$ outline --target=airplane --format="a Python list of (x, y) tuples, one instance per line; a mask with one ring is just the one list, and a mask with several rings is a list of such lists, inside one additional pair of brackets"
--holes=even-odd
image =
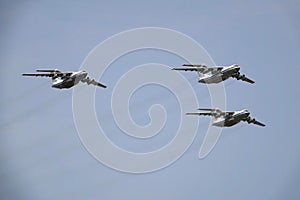
[(30, 74), (26, 73), (21, 75), (23, 76), (50, 77), (52, 78), (52, 87), (55, 88), (61, 89), (70, 88), (79, 83), (80, 82), (86, 83), (89, 85), (91, 84), (104, 88), (108, 87), (98, 82), (93, 79), (91, 80), (88, 76), (87, 78), (88, 73), (87, 72), (83, 70), (76, 72), (62, 72), (57, 69), (39, 69), (35, 71), (38, 72), (44, 72), (42, 73), (34, 73)]
[(238, 111), (226, 111), (224, 112), (218, 109), (204, 108), (200, 108), (197, 110), (206, 111), (210, 111), (208, 112), (186, 113), (186, 115), (196, 115), (211, 116), (213, 117), (213, 121), (212, 125), (214, 126), (221, 127), (230, 127), (242, 121), (244, 121), (248, 122), (248, 124), (252, 123), (263, 127), (266, 125), (256, 120), (255, 119), (250, 117), (250, 112), (246, 109)]
[(221, 66), (209, 67), (203, 64), (196, 65), (194, 64), (184, 64), (181, 66), (185, 66), (187, 68), (173, 68), (172, 70), (194, 71), (197, 71), (199, 75), (198, 82), (203, 83), (209, 84), (214, 83), (219, 83), (231, 77), (235, 78), (239, 80), (245, 81), (252, 84), (256, 82), (248, 78), (243, 74), (242, 76), (240, 73), (240, 66), (236, 64), (235, 64), (228, 66)]

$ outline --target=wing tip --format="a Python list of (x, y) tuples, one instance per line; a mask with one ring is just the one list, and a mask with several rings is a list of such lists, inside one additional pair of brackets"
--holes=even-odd
[(61, 72), (57, 69), (36, 69), (36, 72)]
[(188, 112), (184, 114), (188, 115), (199, 115), (199, 113), (195, 113)]

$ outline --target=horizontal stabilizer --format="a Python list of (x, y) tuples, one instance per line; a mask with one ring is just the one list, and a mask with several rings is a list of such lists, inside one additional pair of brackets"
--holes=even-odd
[(107, 88), (107, 86), (98, 82), (93, 79), (91, 79), (88, 77), (86, 78), (81, 80), (81, 82), (86, 83), (89, 85), (92, 84), (103, 88)]
[(243, 121), (247, 121), (249, 124), (252, 123), (263, 127), (266, 126), (266, 125), (258, 121), (253, 118), (253, 120), (251, 117), (247, 117), (249, 118), (243, 120)]
[(97, 84), (96, 82), (97, 86), (104, 88), (107, 88), (107, 86), (102, 84), (98, 82)]
[(242, 75), (239, 73), (236, 74), (235, 74), (231, 77), (238, 79), (236, 80), (241, 80), (252, 84), (256, 82), (252, 80), (244, 75)]
[(258, 125), (263, 127), (266, 126), (266, 125), (260, 122), (255, 120), (253, 123), (254, 124)]
[(246, 77), (245, 77), (240, 80), (242, 80), (252, 84), (256, 82)]

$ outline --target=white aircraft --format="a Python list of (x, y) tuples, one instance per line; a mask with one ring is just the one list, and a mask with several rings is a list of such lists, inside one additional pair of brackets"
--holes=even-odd
[(206, 111), (210, 111), (208, 112), (186, 113), (188, 115), (196, 115), (211, 116), (213, 117), (213, 121), (212, 125), (214, 126), (223, 127), (229, 127), (234, 125), (242, 121), (244, 121), (248, 122), (248, 124), (252, 123), (260, 126), (264, 126), (266, 125), (258, 121), (256, 121), (253, 117), (253, 120), (250, 116), (250, 112), (246, 109), (239, 111), (233, 111), (235, 112), (229, 111), (230, 112), (226, 111), (224, 112), (218, 109), (202, 108), (197, 109), (199, 110)]
[(23, 74), (21, 75), (26, 76), (34, 76), (39, 77), (37, 76), (46, 77), (51, 77), (52, 79), (52, 87), (61, 89), (66, 88), (70, 88), (79, 83), (80, 82), (87, 83), (88, 85), (92, 84), (101, 87), (106, 88), (106, 86), (98, 82), (93, 79), (91, 80), (88, 76), (87, 78), (88, 73), (87, 72), (83, 70), (76, 72), (61, 72), (57, 69), (40, 69), (35, 71), (40, 72), (45, 72), (43, 73)]
[(188, 68), (173, 68), (172, 70), (194, 71), (198, 72), (199, 76), (198, 82), (209, 84), (210, 83), (218, 83), (223, 81), (231, 77), (235, 78), (239, 80), (245, 81), (252, 84), (256, 82), (246, 77), (245, 75), (241, 75), (239, 71), (240, 70), (240, 66), (236, 64), (235, 64), (228, 66), (224, 66), (206, 67), (208, 66), (202, 64), (198, 65), (190, 64), (184, 64), (181, 66), (185, 66)]

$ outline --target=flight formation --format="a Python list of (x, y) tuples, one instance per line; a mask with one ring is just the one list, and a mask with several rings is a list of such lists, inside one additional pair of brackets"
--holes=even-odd
[[(191, 71), (197, 72), (199, 76), (198, 81), (199, 83), (210, 84), (216, 84), (231, 78), (247, 82), (251, 84), (256, 83), (245, 75), (240, 73), (240, 65), (235, 64), (228, 66), (219, 66), (209, 67), (205, 65), (201, 64), (183, 64), (181, 68), (172, 68), (172, 70)], [(87, 72), (83, 70), (76, 72), (62, 72), (57, 69), (39, 69), (35, 71), (39, 73), (26, 73), (21, 75), (25, 76), (46, 77), (50, 77), (52, 80), (52, 87), (60, 89), (67, 89), (72, 87), (76, 85), (80, 82), (90, 84), (104, 88), (108, 87), (94, 80), (89, 78)], [(265, 126), (266, 125), (250, 117), (250, 112), (246, 109), (239, 111), (222, 111), (216, 108), (199, 108), (198, 111), (208, 111), (206, 112), (190, 112), (185, 114), (189, 115), (204, 116), (209, 116), (213, 117), (213, 121), (212, 125), (219, 127), (230, 127), (243, 121), (247, 122), (249, 124), (253, 124), (261, 126)]]
[[(240, 65), (235, 64), (228, 66), (219, 66), (209, 67), (205, 65), (199, 64), (201, 65), (189, 64), (183, 64), (184, 67), (180, 68), (174, 68), (171, 70), (193, 71), (197, 72), (199, 76), (198, 81), (200, 83), (210, 84), (215, 83), (219, 83), (230, 78), (230, 77), (247, 82), (252, 84), (255, 83), (254, 81), (244, 75), (245, 74), (241, 75), (240, 70)], [(266, 125), (250, 117), (250, 112), (246, 109), (239, 111), (222, 111), (216, 108), (200, 108), (197, 110), (208, 111), (210, 112), (201, 112), (185, 113), (188, 115), (205, 116), (209, 116), (213, 117), (213, 121), (212, 125), (219, 127), (230, 127), (242, 121), (248, 122), (248, 124), (252, 123), (263, 127)]]

